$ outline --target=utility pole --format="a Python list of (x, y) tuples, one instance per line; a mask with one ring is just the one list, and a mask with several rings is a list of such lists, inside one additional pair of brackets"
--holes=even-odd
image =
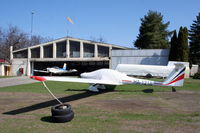
[(31, 34), (30, 35), (32, 40), (32, 38), (33, 26), (33, 18), (34, 12), (31, 12)]

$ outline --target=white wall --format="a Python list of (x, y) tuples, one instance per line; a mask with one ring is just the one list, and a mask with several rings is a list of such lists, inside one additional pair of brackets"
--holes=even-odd
[(191, 76), (195, 76), (193, 75), (198, 72), (198, 70), (199, 66), (194, 64), (192, 64), (192, 67), (190, 73)]
[(147, 50), (112, 50), (111, 63), (111, 68), (114, 69), (116, 68), (118, 64), (135, 64), (152, 65), (163, 65), (163, 66), (167, 65), (168, 61), (169, 50), (167, 49), (149, 49)]
[(19, 69), (19, 68), (23, 68), (24, 70), (24, 74), (22, 75), (26, 75), (27, 73), (27, 59), (14, 59), (12, 60), (11, 71), (11, 76), (20, 76)]
[(0, 76), (4, 76), (4, 65), (2, 64), (0, 64)]

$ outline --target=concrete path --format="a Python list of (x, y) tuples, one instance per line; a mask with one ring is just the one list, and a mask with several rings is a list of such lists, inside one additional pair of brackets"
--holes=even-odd
[(3, 87), (9, 86), (13, 86), (17, 85), (26, 84), (38, 82), (38, 81), (31, 79), (27, 76), (20, 76), (18, 77), (4, 78), (0, 78), (0, 88)]

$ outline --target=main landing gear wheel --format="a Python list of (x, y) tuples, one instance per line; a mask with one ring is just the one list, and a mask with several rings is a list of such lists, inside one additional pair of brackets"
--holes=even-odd
[(58, 105), (52, 106), (51, 110), (52, 116), (52, 118), (53, 122), (60, 123), (68, 122), (72, 120), (74, 117), (74, 113), (72, 109), (70, 104), (60, 104)]

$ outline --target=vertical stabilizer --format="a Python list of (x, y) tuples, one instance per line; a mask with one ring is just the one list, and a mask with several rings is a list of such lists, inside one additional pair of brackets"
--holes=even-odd
[(67, 70), (67, 65), (68, 64), (64, 63), (63, 68), (65, 70)]
[(186, 69), (184, 65), (180, 63), (176, 63), (178, 64), (175, 64), (175, 68), (174, 69), (169, 75), (165, 81), (164, 80), (163, 85), (170, 86), (183, 86), (184, 81), (185, 69)]

